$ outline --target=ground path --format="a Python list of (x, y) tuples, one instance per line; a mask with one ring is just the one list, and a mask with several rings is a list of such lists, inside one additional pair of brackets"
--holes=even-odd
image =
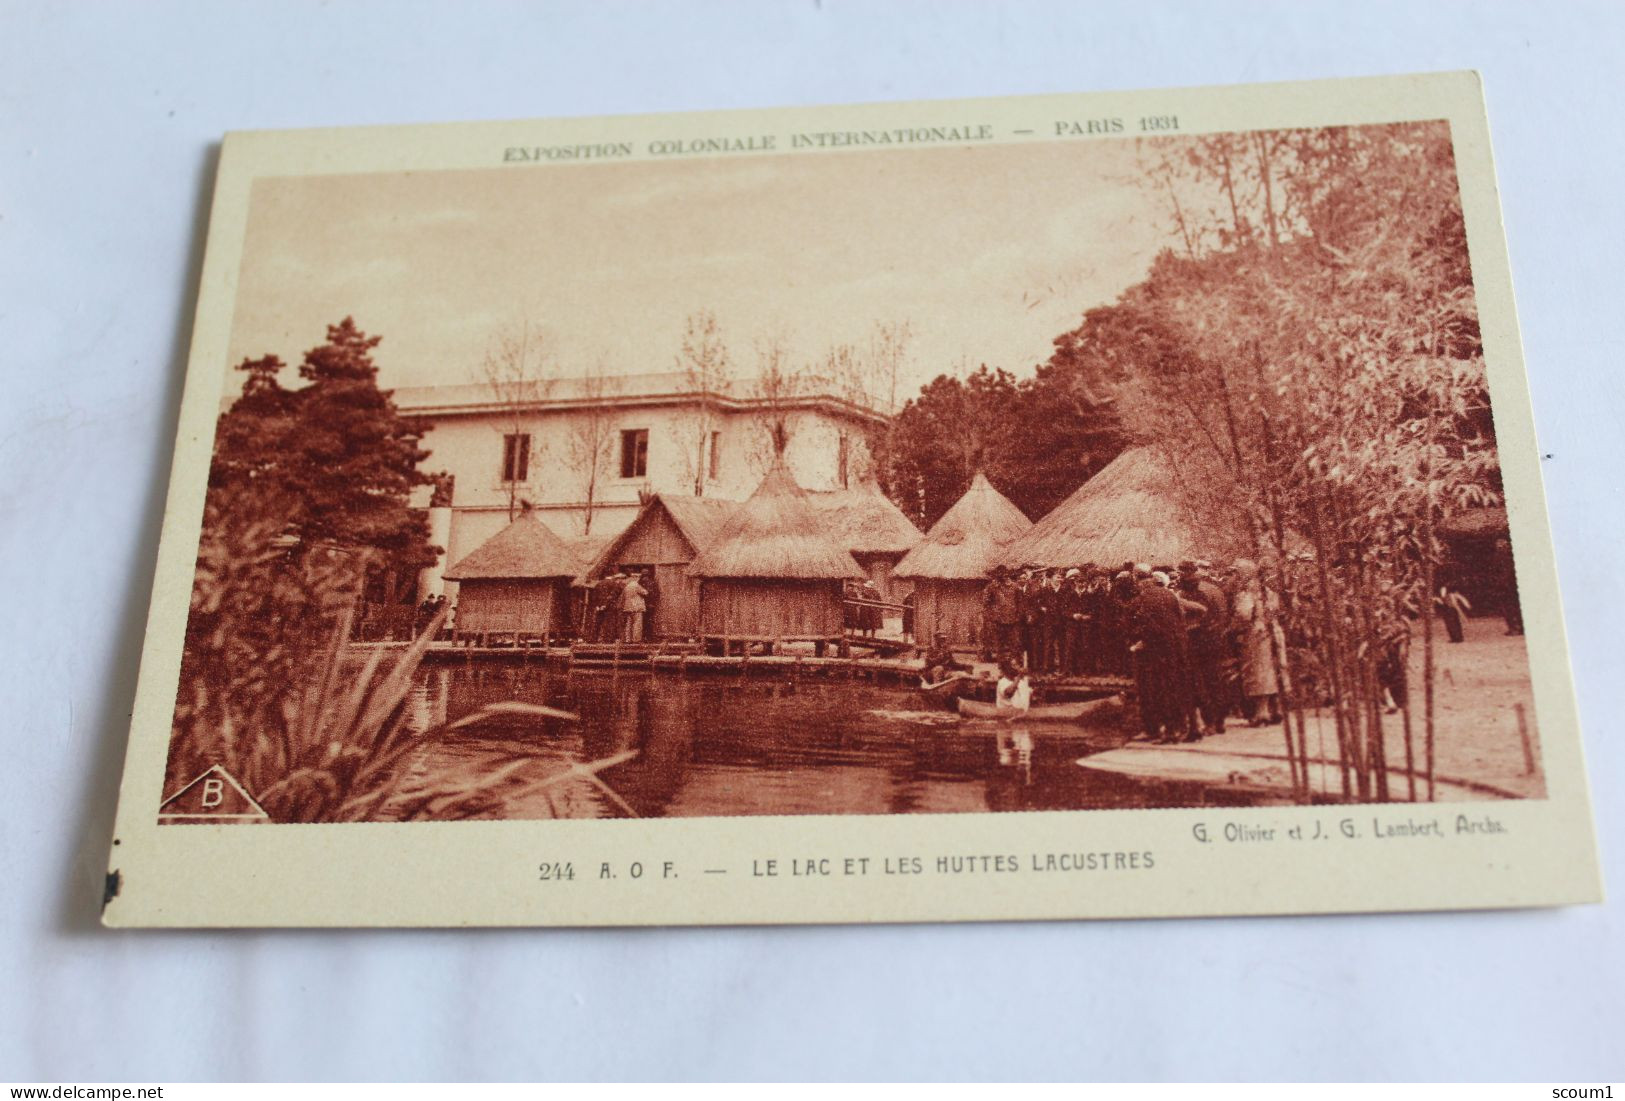
[[(1441, 801), (1541, 797), (1545, 792), (1524, 637), (1507, 635), (1500, 618), (1469, 619), (1464, 643), (1446, 643), (1442, 627), (1436, 637), (1436, 798)], [(1233, 723), (1227, 733), (1192, 744), (1169, 746), (1134, 743), (1078, 761), (1085, 767), (1137, 777), (1186, 780), (1288, 793), (1291, 781), (1281, 725), (1237, 728)], [(1310, 712), (1308, 724), (1311, 787), (1317, 795), (1341, 798), (1341, 776), (1337, 764), (1335, 728), (1328, 714)], [(1413, 732), (1418, 798), (1426, 799), (1422, 720), (1422, 654), (1419, 638), (1411, 653)], [(1384, 716), (1392, 799), (1407, 800), (1410, 788), (1405, 772), (1405, 748), (1401, 715)], [(1519, 721), (1521, 708), (1536, 768), (1528, 771)]]

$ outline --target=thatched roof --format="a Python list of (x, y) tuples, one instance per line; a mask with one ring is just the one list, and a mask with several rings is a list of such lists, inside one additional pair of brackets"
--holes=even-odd
[(681, 533), (696, 553), (701, 552), (716, 541), (726, 525), (728, 520), (739, 507), (739, 502), (689, 494), (675, 494), (670, 496), (660, 495), (655, 498), (666, 510)]
[(479, 579), (542, 579), (575, 577), (582, 568), (578, 551), (552, 532), (541, 520), (529, 512), (525, 512), (445, 572), (446, 579), (459, 581)]
[(577, 582), (583, 581), (591, 572), (608, 546), (615, 540), (613, 536), (577, 536), (566, 537), (562, 540), (571, 551), (578, 565), (577, 571), (573, 576)]
[(1112, 567), (1126, 562), (1175, 563), (1182, 559), (1227, 556), (1245, 549), (1239, 530), (1199, 522), (1179, 495), (1180, 481), (1164, 458), (1148, 447), (1126, 450), (1008, 547), (995, 564), (1016, 568), (1023, 566), (1067, 567), (1090, 563)]
[(918, 528), (883, 493), (874, 481), (867, 481), (849, 489), (810, 493), (809, 497), (814, 508), (822, 515), (824, 525), (848, 551), (854, 554), (904, 554), (918, 544), (922, 538)]
[(642, 507), (631, 523), (617, 536), (600, 545), (590, 564), (589, 575), (600, 575), (614, 564), (622, 549), (634, 536), (646, 520), (657, 512), (665, 513), (696, 555), (714, 543), (739, 504), (735, 501), (681, 494), (655, 494)]
[(923, 540), (899, 562), (893, 572), (898, 578), (983, 579), (1006, 547), (1034, 526), (1025, 515), (978, 471), (967, 491), (932, 527)]
[(693, 576), (774, 579), (839, 579), (864, 577), (856, 562), (828, 529), (827, 518), (811, 505), (808, 494), (796, 483), (781, 461), (776, 463), (752, 495), (731, 514), (715, 539), (688, 567)]

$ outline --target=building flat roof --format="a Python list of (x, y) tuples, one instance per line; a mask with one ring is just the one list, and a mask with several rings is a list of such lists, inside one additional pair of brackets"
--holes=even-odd
[[(607, 405), (619, 407), (688, 404), (704, 398), (729, 411), (748, 412), (762, 407), (769, 400), (756, 395), (749, 379), (730, 379), (710, 390), (698, 390), (681, 371), (632, 375), (613, 375), (598, 379), (564, 377), (536, 384), (525, 407), (536, 411), (559, 410)], [(449, 385), (402, 387), (393, 390), (395, 404), (402, 412), (432, 416), (463, 415), (509, 410), (510, 403), (485, 382)], [(880, 403), (867, 395), (843, 395), (838, 387), (815, 379), (805, 387), (805, 392), (780, 402), (794, 408), (813, 408), (866, 420), (883, 421), (888, 418)]]

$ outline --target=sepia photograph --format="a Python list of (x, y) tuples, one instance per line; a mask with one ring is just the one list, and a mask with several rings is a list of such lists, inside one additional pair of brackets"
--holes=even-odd
[(633, 3), (266, 0), (79, 5), (0, 0), (0, 301), (9, 731), (0, 849), (0, 1095), (181, 1098), (247, 1081), (442, 1095), (451, 1081), (513, 1094), (529, 1082), (1095, 1082), (1118, 1093), (1352, 1082), (1589, 1100), (1621, 1089), (1625, 942), (1603, 886), (1625, 874), (1620, 648), (1624, 375), (1610, 318), (1625, 289), (1625, 131), (1615, 119), (1625, 5), (1227, 0)]
[(687, 137), (639, 160), (619, 141), (510, 147), (492, 168), (259, 175), (249, 191), (211, 456), (158, 818), (165, 825), (917, 814), (1522, 801), (1548, 794), (1452, 127), (1438, 120), (1184, 133), (1177, 114), (1036, 119), (1032, 141), (976, 125), (797, 131), (772, 141)]

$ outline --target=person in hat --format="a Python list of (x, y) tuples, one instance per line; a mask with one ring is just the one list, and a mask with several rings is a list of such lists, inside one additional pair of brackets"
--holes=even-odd
[(1191, 719), (1189, 655), (1182, 602), (1172, 589), (1154, 580), (1139, 583), (1133, 602), (1130, 649), (1133, 654), (1141, 717), (1145, 738), (1160, 742), (1194, 741), (1200, 737)]
[(1228, 597), (1207, 575), (1198, 562), (1186, 561), (1179, 565), (1181, 595), (1185, 602), (1191, 673), (1191, 692), (1196, 713), (1205, 733), (1214, 734), (1223, 733), (1227, 708), (1224, 701), (1222, 674), (1226, 632), (1230, 622), (1230, 609)]
[(931, 684), (937, 684), (952, 674), (970, 671), (970, 666), (958, 661), (950, 644), (948, 634), (940, 631), (935, 633), (932, 646), (923, 654), (924, 680)]
[(1103, 670), (1111, 675), (1123, 677), (1132, 676), (1133, 662), (1129, 638), (1134, 606), (1138, 596), (1138, 585), (1130, 568), (1114, 574), (1107, 583), (1102, 617), (1104, 622), (1101, 641)]
[(643, 623), (642, 641), (653, 641), (655, 636), (655, 627), (661, 594), (654, 567), (647, 567), (642, 571), (640, 582), (645, 590), (644, 600), (646, 607)]
[(642, 641), (644, 620), (646, 609), (646, 599), (648, 592), (641, 583), (640, 575), (635, 573), (627, 575), (620, 591), (620, 609), (622, 625), (621, 642), (633, 643)]
[(1015, 585), (1011, 582), (1008, 569), (999, 565), (992, 572), (992, 578), (984, 590), (983, 601), (983, 630), (984, 658), (1003, 660), (1015, 654), (1018, 646), (1021, 621), (1020, 599)]
[(1088, 612), (1088, 589), (1080, 568), (1066, 569), (1057, 597), (1057, 627), (1058, 649), (1057, 671), (1067, 675), (1077, 675), (1082, 672), (1083, 640)]
[(621, 588), (624, 581), (624, 574), (619, 570), (599, 580), (592, 590), (591, 599), (591, 641), (603, 643), (612, 641), (616, 638), (621, 624), (620, 615)]
[(1100, 674), (1107, 671), (1105, 653), (1109, 635), (1108, 617), (1110, 608), (1109, 597), (1110, 573), (1103, 568), (1092, 564), (1082, 569), (1084, 617), (1081, 624), (1080, 645), (1077, 661), (1079, 673), (1086, 675)]
[(1252, 726), (1272, 725), (1281, 721), (1280, 697), (1282, 688), (1277, 672), (1277, 661), (1285, 656), (1285, 635), (1278, 621), (1280, 603), (1278, 595), (1263, 583), (1256, 563), (1249, 559), (1238, 559), (1234, 566), (1239, 589), (1232, 605), (1234, 621), (1241, 636), (1241, 686), (1246, 716)]
[(859, 584), (859, 597), (861, 601), (862, 627), (865, 635), (872, 638), (884, 628), (884, 610), (881, 605), (881, 593), (872, 578), (866, 578)]
[(1056, 568), (1050, 571), (1051, 594), (1049, 598), (1050, 648), (1048, 672), (1064, 675), (1069, 672), (1071, 653), (1070, 617), (1063, 608), (1067, 601), (1066, 593), (1070, 585), (1066, 569)]
[(871, 618), (868, 603), (870, 596), (866, 587), (870, 584), (867, 578), (862, 580), (848, 579), (843, 584), (843, 597), (844, 627), (850, 633), (856, 635), (866, 635), (870, 633)]
[(1019, 610), (1018, 641), (1015, 656), (1017, 660), (1030, 666), (1035, 647), (1036, 591), (1040, 582), (1035, 577), (1035, 567), (1029, 566), (1023, 568), (1017, 575), (1015, 582)]
[(1030, 625), (1029, 662), (1033, 672), (1042, 673), (1053, 672), (1056, 649), (1057, 604), (1058, 586), (1052, 570), (1039, 569), (1035, 572), (1029, 591), (1029, 621)]

